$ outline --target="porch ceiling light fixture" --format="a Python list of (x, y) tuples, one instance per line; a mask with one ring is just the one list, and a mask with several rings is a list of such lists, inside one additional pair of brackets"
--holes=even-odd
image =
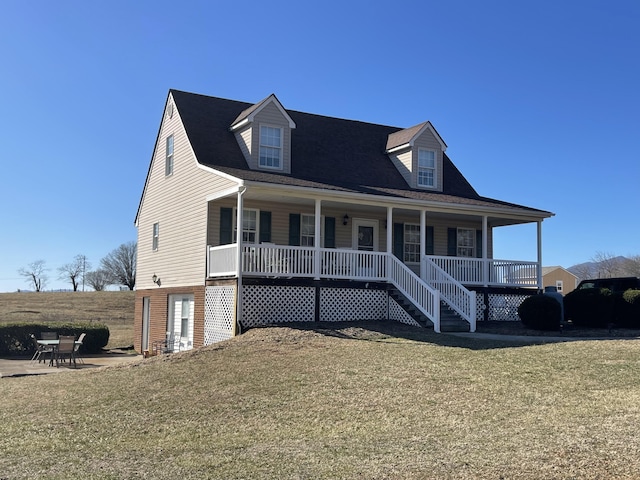
[(348, 223), (349, 218), (348, 214), (345, 214), (343, 218), (343, 225), (347, 225)]

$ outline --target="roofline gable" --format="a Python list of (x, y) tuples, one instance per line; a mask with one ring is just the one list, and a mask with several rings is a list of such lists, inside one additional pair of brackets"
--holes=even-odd
[(430, 131), (439, 143), (443, 152), (447, 150), (447, 145), (429, 120), (420, 124), (393, 133), (388, 136), (386, 153), (393, 153), (404, 149), (413, 147), (416, 139), (428, 130)]
[(296, 124), (284, 108), (281, 103), (273, 93), (261, 101), (253, 105), (242, 112), (239, 115), (232, 124), (230, 128), (232, 131), (240, 128), (245, 125), (254, 121), (254, 117), (263, 109), (268, 105), (272, 103), (275, 105), (288, 122), (289, 128), (296, 129)]

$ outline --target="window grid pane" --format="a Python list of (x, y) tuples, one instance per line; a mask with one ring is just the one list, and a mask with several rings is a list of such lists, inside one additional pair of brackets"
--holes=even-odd
[(404, 229), (404, 261), (418, 263), (420, 262), (420, 226), (413, 224), (405, 224)]
[(282, 143), (281, 140), (282, 133), (280, 128), (261, 126), (260, 133), (260, 153), (259, 164), (261, 167), (274, 168), (281, 168)]
[(420, 149), (418, 153), (418, 184), (421, 186), (429, 186), (431, 187), (435, 185), (435, 152), (433, 151)]
[(457, 232), (457, 255), (464, 257), (473, 257), (475, 252), (475, 230), (471, 229), (466, 229), (460, 228)]
[(300, 242), (301, 246), (314, 246), (315, 230), (315, 218), (313, 215), (309, 215), (301, 214), (301, 237)]
[(166, 154), (165, 171), (165, 175), (168, 176), (173, 173), (173, 165), (174, 143), (174, 138), (172, 134), (171, 136), (167, 137), (166, 144)]

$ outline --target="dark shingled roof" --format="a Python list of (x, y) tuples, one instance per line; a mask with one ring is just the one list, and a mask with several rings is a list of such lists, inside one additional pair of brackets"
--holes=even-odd
[(177, 108), (198, 161), (202, 164), (244, 180), (274, 184), (327, 189), (337, 191), (364, 193), (419, 200), (471, 205), (503, 205), (533, 211), (537, 210), (479, 196), (448, 157), (444, 155), (443, 175), (444, 183), (442, 192), (432, 192), (416, 189), (411, 189), (385, 152), (389, 135), (406, 129), (286, 110), (296, 125), (291, 138), (292, 159), (291, 174), (250, 170), (230, 126), (242, 115), (246, 116), (254, 104), (179, 91), (171, 90)]

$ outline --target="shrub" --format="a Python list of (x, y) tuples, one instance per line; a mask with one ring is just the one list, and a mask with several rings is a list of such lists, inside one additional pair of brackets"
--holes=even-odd
[(89, 324), (71, 323), (16, 323), (0, 325), (0, 356), (25, 355), (32, 355), (34, 352), (34, 346), (29, 335), (33, 334), (38, 337), (40, 332), (50, 331), (54, 331), (61, 335), (73, 335), (77, 338), (81, 333), (85, 332), (86, 336), (81, 347), (81, 353), (100, 353), (104, 347), (108, 344), (109, 338), (109, 330), (106, 325), (94, 323)]
[(573, 322), (574, 325), (601, 328), (605, 328), (614, 322), (614, 301), (611, 290), (604, 288), (592, 288), (575, 290), (567, 294), (564, 299), (565, 317)]
[(526, 327), (538, 330), (560, 330), (561, 326), (561, 305), (555, 298), (544, 295), (535, 295), (527, 298), (522, 302), (518, 308), (518, 314), (522, 322)]
[(629, 289), (624, 292), (621, 300), (617, 305), (617, 320), (620, 325), (630, 328), (640, 328), (640, 290), (636, 289)]

